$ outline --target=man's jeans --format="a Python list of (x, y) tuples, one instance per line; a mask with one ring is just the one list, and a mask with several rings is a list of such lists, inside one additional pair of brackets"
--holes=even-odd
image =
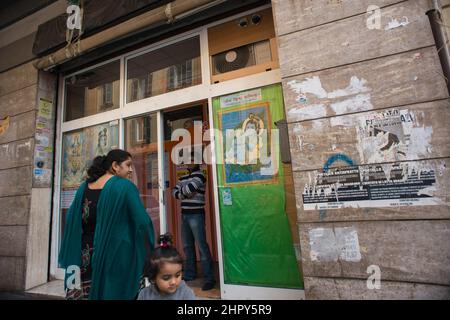
[(196, 254), (194, 241), (196, 241), (200, 252), (200, 259), (205, 282), (215, 282), (212, 258), (208, 244), (207, 245), (205, 226), (205, 215), (201, 213), (196, 213), (192, 214), (182, 214), (182, 237), (184, 252), (186, 257), (184, 273), (184, 276), (187, 280), (196, 278)]

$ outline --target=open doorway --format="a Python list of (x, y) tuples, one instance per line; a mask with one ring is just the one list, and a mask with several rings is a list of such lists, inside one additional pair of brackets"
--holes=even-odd
[[(181, 141), (171, 141), (172, 133), (177, 129), (183, 128), (193, 133), (193, 126), (196, 121), (201, 122), (204, 131), (209, 128), (207, 102), (205, 101), (172, 108), (166, 111), (160, 111), (160, 117), (157, 112), (143, 115), (125, 120), (125, 148), (133, 155), (134, 173), (134, 181), (138, 188), (145, 207), (152, 220), (155, 232), (155, 240), (162, 233), (168, 232), (172, 234), (175, 247), (184, 256), (181, 232), (182, 219), (180, 201), (175, 199), (172, 195), (172, 190), (181, 175), (186, 174), (186, 168), (176, 165), (171, 157), (172, 149)], [(220, 298), (218, 256), (215, 214), (214, 209), (213, 178), (211, 165), (202, 164), (201, 169), (206, 177), (205, 194), (205, 225), (207, 242), (210, 249), (214, 266), (216, 285), (214, 289), (202, 292), (203, 279), (202, 268), (200, 264), (200, 255), (197, 248), (197, 279), (188, 283), (197, 296), (208, 298)], [(210, 141), (204, 141), (206, 147)]]
[[(205, 131), (209, 129), (207, 101), (177, 107), (163, 112), (162, 118), (163, 124), (164, 147), (165, 161), (166, 164), (164, 169), (165, 185), (164, 197), (167, 226), (167, 230), (173, 235), (174, 240), (174, 244), (179, 252), (185, 256), (183, 247), (182, 236), (182, 226), (181, 203), (172, 196), (172, 191), (179, 179), (183, 176), (188, 174), (187, 166), (181, 164), (176, 164), (171, 155), (174, 148), (181, 142), (183, 138), (172, 142), (172, 135), (176, 129), (184, 129), (189, 132), (191, 141), (183, 142), (193, 145), (195, 141), (202, 141), (203, 148), (207, 147), (210, 141), (205, 141), (200, 137), (193, 137), (197, 134), (203, 135)], [(211, 298), (220, 298), (219, 276), (216, 227), (214, 207), (212, 166), (203, 161), (200, 168), (206, 178), (205, 189), (205, 219), (206, 239), (211, 252), (215, 273), (216, 285), (214, 289), (202, 292), (201, 288), (203, 283), (203, 271), (200, 262), (200, 253), (196, 245), (197, 271), (197, 277), (194, 281), (189, 281), (188, 284), (195, 292), (197, 296)], [(200, 124), (202, 129), (200, 133), (194, 130), (195, 125), (199, 128)]]

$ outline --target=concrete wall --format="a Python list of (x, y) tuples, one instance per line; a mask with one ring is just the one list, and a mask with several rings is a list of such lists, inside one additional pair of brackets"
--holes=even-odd
[(0, 244), (0, 290), (24, 290), (25, 284), (26, 249), (28, 226), (30, 215), (30, 210), (32, 179), (32, 162), (34, 146), (35, 124), (35, 111), (37, 95), (38, 71), (29, 63), (0, 74), (0, 120), (9, 117), (9, 126), (0, 136), (0, 209)]
[[(56, 130), (55, 126), (56, 108), (56, 99), (57, 77), (47, 72), (39, 71), (37, 96), (35, 129), (33, 163), (31, 198), (29, 224), (27, 238), (26, 271), (25, 288), (26, 290), (37, 286), (46, 283), (48, 279), (48, 266), (50, 250), (49, 244), (51, 237), (50, 231), (51, 221), (51, 214), (54, 148), (53, 142)], [(49, 109), (45, 109), (47, 113), (40, 111), (40, 99), (50, 102)], [(37, 166), (38, 160), (43, 163), (42, 169)]]
[[(401, 1), (397, 0), (272, 0), (277, 34), (286, 112), (289, 128), (305, 289), (306, 299), (450, 299), (450, 237), (449, 178), (450, 136), (448, 126), (450, 118), (449, 97), (426, 12), (431, 2), (424, 0)], [(329, 206), (308, 206), (303, 203), (308, 191), (319, 185), (324, 173), (329, 174), (327, 179), (342, 177), (342, 172), (335, 168), (357, 170), (360, 174), (376, 168), (384, 181), (390, 181), (392, 169), (402, 168), (403, 179), (409, 179), (412, 169), (421, 172), (432, 172), (434, 182), (428, 194), (432, 200), (412, 202), (405, 206), (373, 199), (353, 206), (341, 198), (350, 207), (333, 209)], [(373, 265), (379, 267), (381, 274), (381, 288), (369, 289), (367, 284), (372, 272), (367, 268)], [(380, 19), (376, 20), (375, 12), (366, 13), (370, 4), (380, 7)], [(387, 124), (383, 134), (373, 131), (372, 123)], [(336, 184), (321, 193), (337, 194), (340, 185)]]
[[(53, 147), (56, 88), (56, 76), (37, 70), (33, 65), (34, 56), (31, 51), (38, 25), (64, 12), (67, 6), (66, 1), (59, 0), (0, 30), (0, 187), (0, 290), (13, 290), (22, 291), (47, 282), (49, 250), (51, 204), (51, 180), (53, 176)], [(46, 115), (40, 112), (40, 99), (53, 102)], [(43, 172), (47, 172), (45, 176), (36, 172), (38, 159), (44, 161)], [(9, 126), (2, 120), (9, 116)]]
[[(0, 136), (0, 209), (0, 278), (0, 290), (24, 290), (47, 282), (49, 243), (51, 202), (51, 180), (45, 181), (40, 181), (34, 172), (35, 166), (34, 161), (38, 151), (35, 147), (39, 145), (37, 128), (42, 120), (39, 113), (39, 99), (54, 101), (56, 84), (55, 76), (37, 71), (30, 62), (0, 74), (0, 120), (3, 124)], [(46, 126), (49, 130), (49, 148), (52, 148), (54, 125), (54, 118), (49, 118)], [(51, 170), (52, 165), (53, 150), (47, 149), (48, 160), (44, 168)], [(54, 117), (54, 106), (50, 117)], [(10, 119), (7, 125), (5, 119)]]

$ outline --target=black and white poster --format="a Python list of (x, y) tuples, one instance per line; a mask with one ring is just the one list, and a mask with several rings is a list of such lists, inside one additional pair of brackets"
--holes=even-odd
[(436, 205), (441, 203), (440, 199), (433, 197), (436, 190), (436, 169), (425, 168), (413, 163), (396, 163), (392, 164), (357, 166), (330, 169), (326, 172), (310, 174), (309, 183), (305, 184), (303, 195), (303, 205), (305, 210), (337, 209), (351, 207), (355, 208), (370, 207), (387, 207), (421, 205)]

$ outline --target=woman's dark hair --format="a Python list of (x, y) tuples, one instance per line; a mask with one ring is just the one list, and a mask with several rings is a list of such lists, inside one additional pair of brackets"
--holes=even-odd
[(88, 176), (86, 180), (89, 183), (95, 182), (97, 180), (109, 170), (110, 170), (114, 161), (116, 161), (119, 165), (123, 162), (127, 160), (132, 157), (130, 153), (126, 151), (119, 149), (115, 149), (110, 151), (105, 155), (95, 157), (92, 164), (88, 170), (87, 173)]
[(182, 257), (176, 249), (172, 244), (172, 237), (169, 233), (159, 236), (160, 246), (155, 249), (151, 256), (148, 264), (144, 272), (144, 276), (148, 277), (150, 280), (154, 280), (159, 272), (163, 264), (166, 263), (182, 264), (183, 262)]

